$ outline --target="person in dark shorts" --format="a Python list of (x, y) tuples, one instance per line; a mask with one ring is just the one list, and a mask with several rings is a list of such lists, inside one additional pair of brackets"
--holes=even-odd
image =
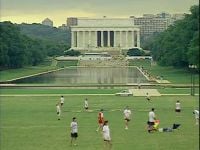
[(151, 133), (149, 132), (153, 131), (153, 125), (154, 127), (156, 117), (154, 112), (154, 108), (152, 108), (148, 115), (148, 119), (149, 118), (147, 123), (148, 125), (148, 132)]
[(86, 111), (87, 111), (89, 107), (88, 101), (87, 97), (84, 102), (84, 107)]
[(181, 105), (179, 100), (178, 100), (175, 105), (176, 107), (175, 108), (175, 112), (179, 113), (180, 111), (181, 113)]
[(76, 142), (78, 135), (78, 125), (76, 119), (76, 117), (74, 117), (73, 116), (72, 121), (70, 125), (71, 129), (71, 146), (74, 142), (75, 147), (77, 145)]

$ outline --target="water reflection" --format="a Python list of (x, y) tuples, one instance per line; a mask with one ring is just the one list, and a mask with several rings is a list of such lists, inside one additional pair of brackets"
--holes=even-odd
[(50, 73), (27, 78), (18, 80), (17, 81), (13, 81), (13, 83), (26, 83), (47, 84), (58, 84), (62, 85), (69, 84), (119, 84), (136, 83), (140, 82), (141, 83), (146, 83), (148, 82), (144, 76), (136, 69), (138, 68), (130, 67), (126, 67), (122, 68), (122, 67), (117, 68), (105, 67), (98, 67), (94, 68), (90, 67), (92, 68), (69, 68), (55, 72)]

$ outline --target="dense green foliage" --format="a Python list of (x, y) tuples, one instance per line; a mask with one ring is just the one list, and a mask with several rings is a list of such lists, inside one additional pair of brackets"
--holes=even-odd
[(62, 33), (64, 34), (61, 36), (58, 35), (62, 32), (61, 31), (55, 28), (53, 28), (41, 25), (35, 24), (29, 25), (25, 24), (19, 25), (13, 24), (10, 22), (1, 22), (0, 25), (0, 30), (1, 34), (0, 41), (0, 67), (2, 71), (2, 69), (13, 68), (20, 68), (27, 65), (33, 65), (33, 66), (37, 65), (43, 61), (47, 56), (56, 56), (63, 55), (63, 52), (67, 49), (69, 49), (69, 47), (65, 42), (64, 44), (66, 34)]
[(79, 56), (81, 53), (78, 51), (71, 49), (73, 50), (70, 50), (64, 51), (64, 55), (69, 56)]
[(127, 53), (127, 55), (132, 56), (141, 56), (145, 54), (145, 52), (144, 51), (137, 48), (131, 48), (133, 49), (129, 49)]
[(154, 59), (163, 65), (186, 67), (190, 64), (193, 64), (198, 66), (199, 67), (199, 18), (199, 6), (195, 6), (190, 7), (191, 14), (187, 14), (183, 20), (181, 20), (177, 21), (164, 32), (155, 37), (153, 41), (149, 44), (149, 48), (150, 50), (151, 48)]
[(43, 61), (45, 56), (46, 56), (46, 52), (44, 47), (40, 41), (35, 39), (35, 40), (32, 39), (20, 33), (20, 29), (16, 26), (9, 22), (2, 22), (4, 23), (0, 23), (0, 33), (1, 31), (0, 44), (1, 48), (0, 49), (0, 67), (3, 68), (19, 68), (24, 66), (25, 65), (36, 65)]
[(34, 38), (44, 40), (48, 42), (57, 43), (64, 43), (68, 45), (70, 45), (70, 31), (68, 30), (64, 30), (54, 27), (47, 26), (40, 24), (35, 23), (31, 24), (27, 24), (23, 23), (18, 25), (21, 31), (21, 33), (26, 35), (34, 39)]

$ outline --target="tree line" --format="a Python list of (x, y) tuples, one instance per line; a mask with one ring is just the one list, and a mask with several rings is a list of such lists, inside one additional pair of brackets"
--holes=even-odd
[(154, 59), (155, 60), (162, 65), (180, 67), (188, 67), (189, 64), (197, 65), (198, 69), (199, 67), (199, 5), (195, 5), (190, 8), (191, 14), (186, 14), (184, 19), (182, 20), (177, 21), (172, 25), (165, 31), (161, 33), (154, 36), (153, 41), (152, 39), (150, 43), (148, 43), (148, 47), (151, 51)]
[(22, 34), (19, 25), (14, 24), (10, 22), (0, 22), (0, 34), (1, 32), (0, 41), (0, 68), (1, 70), (5, 69), (14, 68), (19, 68), (23, 67), (27, 65), (33, 65), (33, 66), (37, 65), (43, 61), (47, 56), (51, 56), (62, 55), (65, 50), (69, 49), (69, 46), (64, 43), (59, 43), (53, 42), (49, 40), (44, 40), (37, 38), (32, 38), (26, 35)]

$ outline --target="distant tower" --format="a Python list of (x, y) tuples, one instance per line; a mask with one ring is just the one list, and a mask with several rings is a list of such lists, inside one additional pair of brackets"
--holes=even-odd
[(47, 18), (43, 20), (42, 23), (44, 25), (48, 26), (53, 27), (53, 21), (48, 18)]

